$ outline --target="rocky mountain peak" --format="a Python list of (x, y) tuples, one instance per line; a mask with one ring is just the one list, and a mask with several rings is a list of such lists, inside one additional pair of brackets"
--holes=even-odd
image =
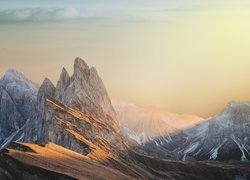
[(239, 108), (248, 107), (249, 108), (250, 107), (250, 103), (246, 102), (240, 102), (234, 101), (230, 101), (225, 109), (230, 109)]
[(98, 114), (102, 113), (110, 115), (111, 117), (115, 117), (115, 113), (105, 87), (95, 68), (93, 67), (89, 68), (85, 61), (78, 57), (74, 61), (74, 72), (71, 78), (64, 67), (58, 81), (57, 86), (55, 92), (55, 98), (61, 102), (69, 106), (70, 107), (75, 108), (81, 111), (96, 114), (98, 111)]
[(219, 116), (229, 116), (233, 117), (230, 119), (235, 119), (236, 117), (242, 120), (243, 119), (249, 119), (250, 117), (250, 103), (246, 102), (241, 102), (231, 101), (231, 103), (230, 101), (224, 110), (223, 110)]
[(89, 68), (89, 67), (85, 61), (81, 58), (80, 57), (76, 57), (74, 63), (75, 66), (80, 67), (83, 69), (87, 68), (88, 70)]
[[(40, 88), (38, 94), (37, 101), (35, 105), (35, 112), (31, 120), (27, 123), (25, 131), (25, 141), (43, 144), (50, 141), (68, 148), (80, 153), (87, 154), (89, 153), (89, 144), (87, 140), (94, 142), (103, 147), (103, 149), (112, 149), (112, 144), (124, 150), (122, 139), (119, 133), (118, 124), (114, 118), (114, 111), (110, 100), (106, 90), (94, 67), (90, 69), (86, 63), (81, 58), (76, 58), (74, 66), (75, 70), (71, 78), (64, 67), (59, 78), (56, 88), (50, 80), (46, 78)], [(86, 137), (85, 144), (82, 143), (83, 138), (79, 139), (79, 135)], [(115, 154), (118, 154), (114, 148)]]
[(82, 59), (78, 57), (75, 58), (74, 67), (74, 75), (72, 76), (80, 77), (84, 76), (82, 75), (89, 76), (90, 72), (90, 69), (86, 62)]
[(38, 91), (38, 95), (37, 97), (38, 101), (47, 96), (51, 96), (52, 97), (54, 96), (55, 88), (55, 87), (51, 81), (47, 78), (45, 78), (43, 82)]
[[(31, 84), (35, 84), (29, 80), (20, 72), (14, 69), (10, 69), (8, 70), (7, 70), (1, 80), (4, 86), (8, 83), (19, 82), (25, 82)], [(36, 87), (37, 89), (37, 84)]]
[(35, 112), (33, 114), (31, 119), (27, 121), (26, 126), (24, 140), (28, 142), (36, 142), (42, 138), (44, 131), (42, 128), (44, 123), (45, 123), (46, 109), (46, 98), (54, 97), (55, 91), (55, 87), (51, 81), (47, 78), (45, 78), (43, 82), (38, 91), (36, 103), (35, 102), (34, 108)]
[(63, 67), (60, 77), (57, 83), (57, 88), (62, 88), (60, 87), (66, 88), (70, 83), (70, 77), (66, 69)]
[(3, 78), (8, 79), (20, 77), (26, 79), (26, 77), (20, 72), (14, 69), (8, 69), (5, 73), (3, 77)]
[[(120, 135), (117, 120), (111, 117), (115, 117), (115, 113), (105, 87), (95, 68), (90, 68), (81, 58), (76, 58), (74, 65), (74, 72), (71, 78), (65, 68), (63, 68), (59, 79), (56, 86), (47, 78), (45, 78), (39, 89), (31, 90), (34, 85), (21, 74), (14, 70), (9, 70), (3, 78), (10, 81), (4, 85), (0, 86), (0, 111), (8, 112), (4, 114), (0, 114), (0, 121), (7, 125), (0, 127), (0, 141), (8, 137), (3, 143), (4, 147), (10, 142), (17, 139), (22, 141), (42, 144), (51, 141), (64, 146), (78, 152), (85, 153), (89, 153), (89, 148), (90, 144), (86, 140), (90, 140), (100, 146), (105, 150), (110, 149), (118, 156), (118, 151), (111, 146), (113, 145), (118, 146), (120, 150), (124, 150), (124, 145)], [(83, 141), (88, 144), (82, 145), (82, 140), (77, 139), (77, 133), (83, 135), (88, 139)], [(1, 131), (1, 128), (5, 129), (7, 131)]]
[(51, 87), (54, 87), (55, 88), (53, 83), (47, 78), (45, 78), (40, 88), (45, 87), (49, 87), (47, 88)]
[(64, 93), (66, 89), (70, 84), (70, 77), (66, 69), (64, 68), (63, 67), (59, 80), (57, 81), (56, 92), (56, 99), (62, 99), (62, 98), (64, 95)]

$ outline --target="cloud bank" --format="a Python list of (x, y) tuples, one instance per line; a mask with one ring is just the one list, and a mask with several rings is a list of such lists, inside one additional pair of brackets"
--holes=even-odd
[(23, 9), (18, 9), (4, 10), (0, 11), (0, 21), (3, 22), (7, 22), (26, 21), (39, 21), (58, 20), (77, 19), (86, 19), (91, 18), (95, 15), (88, 13), (84, 12), (75, 8), (25, 8)]
[(162, 9), (158, 12), (174, 13), (183, 12), (191, 12), (204, 11), (209, 9), (201, 6), (194, 6), (192, 7), (175, 7)]

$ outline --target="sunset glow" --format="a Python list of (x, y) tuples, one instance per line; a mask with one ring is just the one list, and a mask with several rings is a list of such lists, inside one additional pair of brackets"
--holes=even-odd
[(56, 82), (63, 63), (72, 74), (71, 64), (76, 56), (82, 57), (91, 65), (96, 67), (106, 86), (110, 95), (131, 101), (143, 106), (151, 106), (163, 109), (170, 112), (196, 114), (206, 118), (215, 115), (231, 100), (242, 101), (249, 101), (250, 97), (250, 55), (249, 51), (250, 43), (250, 2), (245, 0), (235, 1), (231, 0), (209, 1), (182, 0), (172, 1), (159, 0), (155, 1), (145, 0), (128, 1), (117, 0), (92, 1), (88, 0), (56, 1), (33, 1), (29, 0), (13, 1), (1, 0), (0, 5), (0, 75), (2, 76), (7, 69), (14, 68), (24, 73), (30, 79), (39, 84), (43, 81), (44, 75)]

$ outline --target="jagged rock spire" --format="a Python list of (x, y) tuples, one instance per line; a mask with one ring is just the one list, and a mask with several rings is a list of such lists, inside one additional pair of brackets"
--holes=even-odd
[(35, 107), (35, 111), (31, 119), (27, 122), (26, 126), (25, 135), (25, 141), (30, 142), (36, 142), (44, 137), (45, 137), (44, 127), (46, 122), (46, 98), (50, 97), (54, 97), (55, 91), (55, 87), (51, 81), (47, 78), (45, 78), (43, 82), (38, 91), (37, 99), (34, 109)]
[(60, 77), (57, 83), (57, 87), (55, 88), (64, 88), (65, 89), (70, 83), (70, 77), (66, 69), (63, 67)]
[(83, 76), (89, 76), (90, 70), (90, 69), (86, 62), (82, 59), (78, 57), (76, 57), (74, 63), (74, 72), (73, 77), (76, 76), (76, 77)]
[(73, 108), (75, 108), (81, 111), (91, 113), (98, 113), (102, 112), (111, 116), (111, 117), (115, 117), (115, 113), (105, 87), (95, 68), (93, 67), (90, 68), (84, 60), (78, 57), (74, 60), (74, 72), (71, 78), (64, 67), (58, 81), (57, 86), (55, 91), (55, 95), (56, 99), (65, 104)]
[(38, 101), (47, 96), (54, 97), (55, 89), (55, 87), (51, 81), (47, 78), (45, 78), (43, 82), (38, 91)]
[(70, 77), (66, 69), (64, 68), (63, 67), (59, 80), (57, 82), (56, 90), (55, 95), (57, 99), (61, 100), (63, 98), (64, 94), (65, 91), (70, 84)]
[(74, 63), (74, 68), (76, 69), (80, 69), (84, 70), (85, 69), (89, 69), (89, 67), (86, 62), (82, 59), (78, 57), (76, 57)]

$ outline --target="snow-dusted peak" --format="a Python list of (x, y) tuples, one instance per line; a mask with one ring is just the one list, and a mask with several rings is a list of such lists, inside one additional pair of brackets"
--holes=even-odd
[(243, 120), (244, 119), (249, 119), (250, 115), (250, 103), (246, 102), (240, 102), (232, 101), (230, 102), (229, 102), (225, 109), (220, 113), (219, 117), (224, 116), (229, 116), (232, 118), (227, 118), (228, 120), (230, 119), (234, 119), (234, 121), (237, 119)]
[(30, 80), (27, 79), (23, 74), (18, 71), (14, 69), (10, 69), (8, 70), (7, 70), (1, 80), (4, 82), (8, 83), (14, 81), (25, 81), (29, 82)]
[(250, 108), (250, 103), (248, 102), (244, 102), (230, 101), (225, 109), (229, 109), (242, 108)]
[[(6, 138), (12, 140), (19, 130), (23, 127), (27, 120), (31, 118), (34, 111), (34, 107), (36, 100), (38, 90), (38, 86), (29, 80), (21, 73), (13, 69), (9, 69), (4, 75), (0, 81), (0, 123), (1, 121), (0, 128), (0, 142)], [(4, 141), (9, 142), (11, 141)]]
[(21, 73), (18, 71), (14, 69), (10, 69), (6, 71), (6, 72), (0, 81), (2, 86), (6, 89), (10, 88), (22, 88), (24, 92), (25, 91), (29, 91), (30, 93), (35, 95), (37, 93), (38, 89), (39, 86), (28, 79)]
[(24, 77), (25, 79), (25, 77), (22, 73), (15, 69), (9, 68), (11, 69), (9, 69), (6, 71), (4, 76), (9, 77)]

